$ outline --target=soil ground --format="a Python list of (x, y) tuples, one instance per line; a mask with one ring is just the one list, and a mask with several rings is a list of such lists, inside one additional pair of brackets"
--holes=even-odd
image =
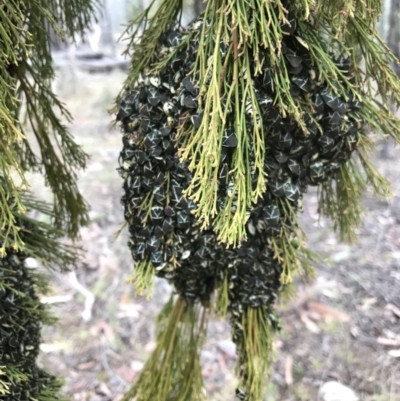
[[(150, 301), (136, 296), (132, 285), (125, 282), (134, 268), (127, 246), (127, 233), (125, 229), (114, 242), (114, 235), (124, 221), (120, 203), (122, 181), (116, 170), (121, 145), (121, 133), (109, 125), (112, 120), (107, 111), (121, 87), (125, 74), (119, 71), (96, 75), (65, 69), (59, 72), (55, 86), (57, 92), (74, 116), (70, 131), (91, 157), (86, 170), (79, 174), (79, 186), (91, 206), (91, 224), (81, 232), (87, 267), (79, 267), (74, 275), (51, 272), (53, 293), (47, 298), (52, 310), (60, 319), (56, 326), (44, 328), (41, 362), (50, 371), (66, 379), (64, 390), (73, 401), (117, 401), (138, 375), (141, 368), (154, 347), (154, 318), (169, 295), (171, 289), (162, 281), (158, 281), (154, 297)], [(302, 221), (309, 238), (309, 247), (323, 256), (324, 261), (315, 266), (319, 277), (312, 283), (297, 283), (298, 295), (287, 305), (279, 305), (283, 328), (275, 343), (276, 358), (270, 380), (266, 379), (265, 401), (317, 400), (318, 389), (325, 381), (336, 380), (354, 389), (363, 401), (400, 401), (400, 149), (393, 149), (383, 158), (377, 156), (375, 162), (391, 183), (394, 196), (390, 203), (377, 201), (368, 191), (365, 195), (365, 212), (357, 243), (350, 246), (339, 242), (338, 237), (332, 233), (330, 222), (319, 218), (316, 211), (317, 193), (311, 189), (305, 199)], [(203, 372), (209, 401), (233, 400), (235, 382), (233, 371), (235, 360), (234, 346), (230, 341), (229, 325), (222, 321), (213, 321), (209, 329), (208, 340), (202, 353)], [(96, 299), (92, 306), (88, 302), (77, 282), (88, 290)]]

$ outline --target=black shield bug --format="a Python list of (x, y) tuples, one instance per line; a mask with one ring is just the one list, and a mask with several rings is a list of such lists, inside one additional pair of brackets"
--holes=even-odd
[(226, 148), (234, 148), (237, 146), (238, 142), (238, 140), (234, 131), (230, 129), (226, 129), (224, 132), (222, 140), (222, 146)]

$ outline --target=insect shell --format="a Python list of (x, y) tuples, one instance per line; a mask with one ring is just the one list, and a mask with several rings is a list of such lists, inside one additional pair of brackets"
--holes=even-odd
[[(179, 284), (183, 292), (195, 296), (204, 292), (204, 284), (195, 287), (195, 275), (208, 270), (216, 259), (233, 265), (229, 270), (236, 269), (243, 265), (251, 264), (253, 277), (237, 273), (231, 275), (232, 281), (241, 280), (241, 290), (234, 293), (238, 300), (255, 305), (261, 302), (270, 303), (276, 293), (257, 276), (260, 267), (252, 261), (258, 252), (264, 260), (268, 260), (268, 252), (261, 252), (262, 247), (255, 242), (244, 248), (230, 253), (212, 244), (203, 244), (201, 232), (195, 233), (188, 200), (183, 196), (183, 189), (190, 181), (188, 167), (181, 168), (174, 156), (174, 149), (171, 145), (173, 132), (184, 113), (187, 122), (197, 129), (201, 126), (202, 112), (197, 109), (197, 94), (196, 79), (188, 74), (188, 66), (194, 61), (197, 38), (188, 48), (175, 54), (166, 68), (166, 73), (160, 72), (160, 77), (150, 77), (140, 102), (145, 105), (139, 118), (143, 121), (147, 120), (144, 138), (144, 143), (149, 157), (157, 161), (148, 166), (146, 161), (143, 165), (143, 176), (138, 181), (130, 179), (134, 192), (153, 191), (154, 203), (150, 213), (151, 225), (147, 237), (163, 238), (166, 233), (171, 233), (181, 239), (171, 251), (155, 247), (158, 241), (152, 239), (150, 256), (161, 272), (171, 255), (187, 266), (185, 280)], [(307, 52), (306, 43), (294, 39), (288, 40), (284, 38), (285, 46), (283, 50), (293, 90), (299, 96), (308, 96), (315, 105), (313, 120), (318, 120), (315, 130), (311, 126), (309, 136), (299, 135), (297, 125), (283, 118), (278, 108), (273, 105), (274, 93), (274, 74), (268, 69), (268, 59), (260, 76), (254, 78), (256, 98), (261, 114), (254, 123), (265, 127), (267, 153), (264, 162), (264, 169), (268, 175), (265, 180), (270, 199), (283, 198), (290, 203), (296, 211), (307, 183), (313, 185), (323, 181), (330, 170), (329, 163), (339, 163), (338, 158), (345, 146), (351, 149), (356, 137), (347, 138), (350, 134), (342, 134), (347, 109), (356, 110), (357, 104), (346, 104), (341, 98), (318, 86), (317, 77)], [(239, 142), (233, 129), (227, 129), (222, 133), (217, 205), (222, 208), (229, 197), (234, 197), (234, 183), (227, 174), (231, 168), (232, 156)], [(273, 209), (269, 214), (254, 216), (250, 210), (246, 228), (253, 241), (280, 233), (281, 216)], [(250, 128), (255, 116), (252, 100), (249, 96), (245, 102), (245, 110)], [(170, 48), (181, 40), (183, 36), (169, 31), (165, 38), (165, 45)], [(171, 169), (169, 188), (164, 187), (164, 179), (157, 184), (154, 176), (166, 170)], [(252, 279), (257, 280), (257, 287), (265, 291), (255, 294), (245, 291)], [(284, 28), (289, 36), (298, 28), (294, 23)], [(184, 272), (168, 274), (171, 280), (183, 278)], [(140, 256), (145, 243), (141, 240), (135, 251)], [(203, 21), (197, 21), (192, 26), (193, 30), (202, 28)], [(229, 199), (233, 212), (236, 208), (237, 199)], [(159, 161), (161, 168), (152, 175), (152, 171)], [(335, 138), (345, 135), (347, 139), (340, 142)], [(223, 55), (227, 48), (221, 46), (220, 50)], [(238, 285), (230, 283), (233, 292)], [(263, 206), (274, 203), (264, 200)], [(124, 142), (124, 147), (136, 145)], [(192, 201), (190, 209), (195, 209), (196, 205)], [(131, 199), (137, 199), (140, 195), (134, 195)], [(271, 280), (269, 270), (267, 283)], [(250, 154), (250, 163), (255, 163)], [(169, 199), (168, 207), (164, 204)], [(228, 128), (230, 115), (228, 112)], [(219, 275), (215, 270), (212, 274)]]
[(183, 38), (181, 33), (175, 30), (170, 32), (167, 37), (168, 42), (171, 47), (177, 47), (181, 42)]
[(224, 58), (226, 56), (229, 46), (224, 40), (221, 40), (220, 43), (220, 53), (222, 58)]
[(237, 388), (236, 391), (236, 397), (241, 401), (247, 401), (248, 399), (248, 394), (241, 388)]
[(245, 107), (245, 111), (248, 116), (252, 117), (254, 113), (253, 106), (251, 99), (248, 97), (246, 100)]
[(225, 129), (223, 134), (222, 143), (222, 147), (229, 148), (236, 148), (238, 144), (238, 140), (234, 130), (230, 129)]
[[(17, 254), (12, 250), (6, 248), (6, 256), (0, 259), (0, 274), (3, 283), (7, 284), (8, 290), (2, 290), (0, 295), (2, 308), (0, 319), (1, 334), (0, 339), (0, 358), (6, 364), (15, 365), (17, 372), (22, 371), (29, 378), (18, 384), (11, 383), (7, 375), (2, 378), (8, 388), (9, 394), (5, 395), (5, 400), (18, 400), (25, 401), (38, 394), (39, 388), (47, 383), (42, 378), (45, 374), (39, 375), (39, 370), (36, 364), (36, 357), (39, 347), (40, 339), (41, 321), (36, 321), (37, 317), (29, 312), (20, 302), (21, 292), (36, 308), (35, 303), (40, 310), (42, 307), (36, 295), (32, 279), (23, 263), (27, 255)], [(18, 270), (10, 269), (12, 266)]]

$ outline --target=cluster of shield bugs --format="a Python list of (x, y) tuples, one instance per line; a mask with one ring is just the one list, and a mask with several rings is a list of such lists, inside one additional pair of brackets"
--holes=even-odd
[(11, 249), (7, 249), (6, 256), (0, 259), (0, 276), (1, 280), (0, 293), (0, 359), (3, 365), (17, 367), (23, 373), (27, 375), (28, 380), (19, 382), (8, 379), (7, 374), (2, 378), (7, 382), (9, 394), (0, 394), (0, 400), (21, 401), (36, 398), (40, 392), (52, 378), (36, 366), (36, 360), (39, 350), (41, 331), (41, 323), (35, 314), (32, 314), (32, 302), (36, 302), (39, 309), (42, 307), (39, 300), (35, 294), (34, 283), (23, 263), (26, 256)]
[[(175, 139), (175, 128), (182, 114), (191, 114), (186, 120), (197, 128), (201, 125), (202, 114), (197, 105), (198, 92), (195, 81), (189, 75), (188, 66), (192, 65), (195, 55), (190, 51), (191, 41), (187, 48), (178, 53), (158, 76), (143, 76), (138, 85), (130, 91), (122, 102), (118, 117), (122, 122), (124, 130), (124, 149), (121, 155), (121, 172), (125, 180), (125, 195), (123, 200), (126, 207), (126, 218), (139, 226), (131, 240), (133, 257), (141, 260), (148, 257), (157, 268), (158, 274), (163, 275), (160, 266), (168, 267), (170, 260), (193, 262), (188, 254), (196, 255), (196, 250), (188, 250), (183, 245), (174, 247), (172, 251), (165, 246), (166, 237), (177, 238), (179, 244), (183, 244), (182, 237), (187, 234), (187, 242), (194, 246), (190, 231), (191, 227), (196, 224), (189, 210), (189, 201), (182, 195), (189, 182), (190, 173), (176, 156)], [(261, 85), (257, 87), (257, 96), (265, 129), (267, 150), (264, 169), (268, 174), (267, 185), (272, 199), (285, 198), (296, 208), (302, 193), (308, 184), (318, 184), (339, 168), (350, 155), (350, 143), (356, 142), (358, 136), (348, 128), (354, 126), (354, 117), (345, 115), (347, 110), (355, 111), (360, 105), (348, 103), (327, 90), (319, 81), (315, 82), (310, 56), (296, 29), (285, 27), (289, 34), (284, 44), (288, 70), (293, 76), (293, 80), (300, 89), (313, 99), (314, 120), (320, 122), (319, 127), (310, 121), (308, 133), (304, 133), (290, 118), (283, 118), (272, 102), (274, 92), (273, 75), (267, 70), (255, 78)], [(231, 156), (237, 147), (237, 137), (233, 129), (226, 129), (222, 135), (222, 153), (219, 177), (221, 200), (217, 203), (222, 206), (225, 198), (233, 192), (233, 183), (228, 179), (232, 160)], [(279, 223), (271, 224), (272, 218), (255, 220), (251, 213), (247, 231), (250, 237), (264, 230), (267, 236), (279, 233)], [(179, 44), (187, 32), (181, 30), (166, 33), (162, 47), (173, 47)], [(153, 201), (146, 223), (139, 212), (142, 198), (151, 193)], [(149, 240), (144, 234), (157, 239), (157, 249), (145, 245)], [(337, 58), (336, 63), (349, 71), (350, 67), (345, 59)], [(252, 118), (252, 103), (246, 102), (246, 114)], [(203, 21), (197, 21), (190, 26), (196, 31)], [(236, 253), (219, 246), (219, 252)], [(205, 259), (213, 252), (200, 252)], [(163, 177), (167, 172), (169, 178), (168, 183)], [(276, 205), (266, 204), (277, 211)], [(348, 131), (352, 136), (346, 139)], [(171, 118), (176, 125), (171, 125)], [(137, 127), (133, 133), (132, 126)], [(136, 139), (132, 140), (132, 132)]]
[[(362, 106), (355, 98), (348, 101), (332, 92), (318, 75), (313, 61), (293, 14), (288, 13), (289, 24), (283, 25), (284, 37), (282, 51), (291, 83), (292, 97), (303, 98), (306, 132), (290, 117), (284, 117), (274, 103), (275, 91), (274, 73), (269, 69), (268, 50), (260, 49), (260, 57), (265, 59), (263, 72), (256, 76), (252, 70), (256, 98), (261, 115), (257, 121), (264, 129), (266, 151), (264, 161), (266, 192), (248, 212), (248, 220), (246, 225), (247, 239), (236, 248), (228, 248), (218, 242), (212, 225), (201, 232), (191, 211), (197, 208), (195, 203), (183, 195), (192, 178), (187, 162), (182, 162), (177, 155), (176, 131), (182, 121), (198, 130), (204, 116), (200, 106), (196, 76), (189, 75), (194, 64), (204, 21), (200, 18), (184, 29), (172, 29), (161, 37), (157, 55), (161, 59), (184, 41), (186, 35), (191, 34), (191, 38), (186, 45), (179, 48), (156, 76), (145, 72), (123, 99), (117, 117), (123, 129), (123, 149), (120, 156), (120, 173), (124, 180), (125, 193), (122, 199), (126, 219), (130, 227), (130, 247), (135, 261), (150, 261), (155, 269), (155, 274), (169, 280), (180, 294), (192, 301), (208, 299), (227, 271), (229, 282), (230, 311), (234, 322), (234, 338), (240, 338), (240, 321), (244, 308), (271, 307), (281, 286), (280, 277), (283, 268), (275, 260), (269, 245), (271, 237), (280, 237), (282, 224), (291, 227), (290, 218), (282, 207), (282, 203), (288, 204), (295, 213), (301, 208), (301, 198), (308, 185), (317, 185), (330, 178), (350, 157), (357, 144), (362, 124), (358, 111)], [(230, 173), (239, 142), (234, 127), (234, 111), (227, 109), (227, 127), (221, 134), (221, 151), (218, 175), (218, 208), (222, 208), (230, 198), (233, 213), (236, 207), (235, 186)], [(347, 79), (352, 79), (350, 60), (344, 56), (333, 59)], [(250, 134), (254, 123), (253, 102), (247, 99), (245, 103), (246, 124)], [(255, 158), (251, 136), (249, 135), (249, 159), (252, 170), (252, 185), (256, 185), (258, 176), (254, 168)], [(223, 57), (228, 52), (229, 44), (221, 41), (220, 48)]]

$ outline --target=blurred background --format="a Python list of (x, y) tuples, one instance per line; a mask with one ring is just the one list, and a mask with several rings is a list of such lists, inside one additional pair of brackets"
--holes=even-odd
[[(115, 117), (108, 113), (124, 81), (130, 61), (121, 56), (126, 42), (118, 40), (124, 30), (124, 25), (147, 5), (147, 0), (103, 0), (98, 22), (85, 38), (74, 45), (53, 41), (54, 60), (57, 70), (55, 90), (75, 118), (69, 129), (77, 141), (90, 156), (86, 171), (79, 174), (79, 185), (91, 208), (91, 224), (81, 231), (85, 265), (72, 272), (63, 274), (52, 272), (52, 292), (42, 298), (60, 319), (56, 327), (45, 327), (40, 362), (50, 371), (66, 379), (65, 391), (73, 401), (117, 401), (136, 378), (155, 345), (155, 316), (170, 294), (170, 287), (164, 282), (158, 280), (154, 296), (150, 301), (135, 296), (134, 288), (126, 282), (134, 267), (127, 245), (127, 229), (114, 239), (123, 222), (123, 212), (120, 203), (122, 181), (116, 170), (122, 144), (120, 131), (110, 125)], [(368, 191), (365, 195), (365, 214), (357, 243), (350, 246), (341, 243), (331, 229), (331, 222), (318, 217), (316, 191), (311, 188), (305, 199), (301, 219), (309, 239), (309, 247), (325, 259), (316, 266), (318, 277), (313, 283), (297, 282), (298, 294), (289, 304), (278, 306), (283, 328), (275, 342), (276, 358), (265, 396), (266, 401), (318, 400), (318, 390), (328, 381), (340, 382), (354, 392), (356, 398), (349, 395), (339, 400), (398, 401), (400, 397), (400, 151), (391, 143), (378, 142), (374, 162), (391, 183), (394, 197), (390, 202), (378, 202)], [(235, 347), (230, 340), (229, 325), (223, 321), (214, 321), (209, 325), (208, 340), (202, 352), (202, 363), (208, 399), (214, 401), (233, 400), (234, 388)], [(381, 35), (398, 56), (400, 41), (400, 0), (385, 0), (380, 27)], [(202, 10), (201, 1), (187, 2), (184, 21), (188, 21)], [(33, 191), (47, 196), (39, 177), (31, 176)]]

